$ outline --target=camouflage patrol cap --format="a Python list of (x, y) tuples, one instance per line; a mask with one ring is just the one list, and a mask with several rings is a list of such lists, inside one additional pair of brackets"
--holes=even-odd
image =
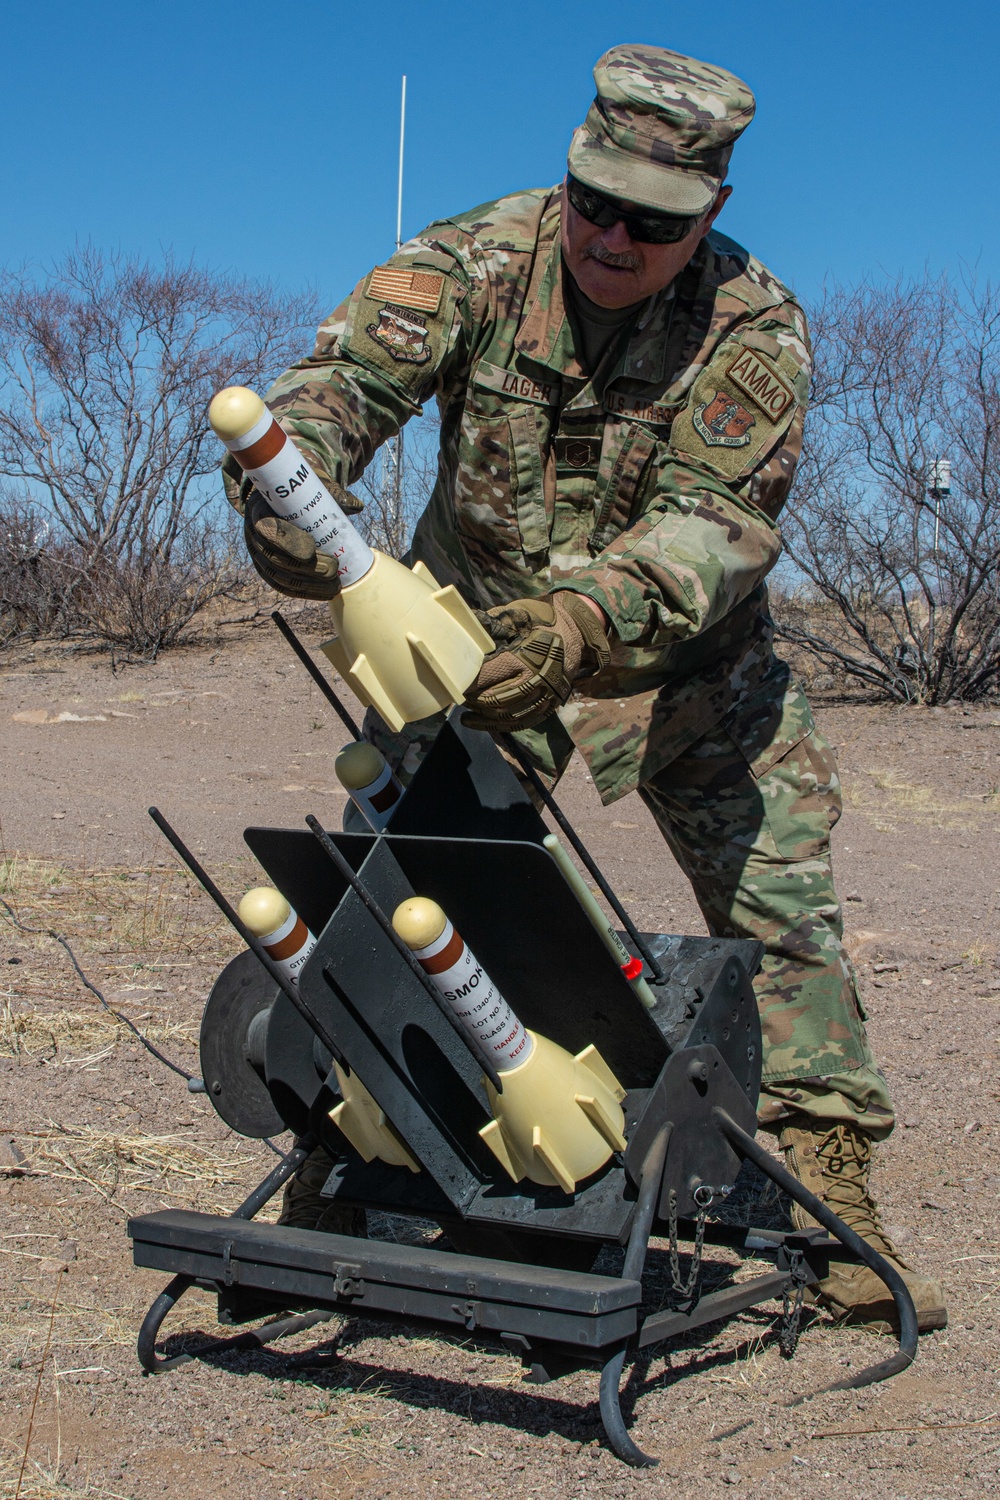
[(636, 204), (679, 215), (700, 215), (708, 209), (721, 185), (735, 141), (753, 117), (756, 100), (747, 85), (726, 70), (665, 49), (644, 45), (617, 45), (602, 56), (593, 70), (598, 93), (583, 125), (575, 131), (567, 160), (571, 174), (589, 187)]

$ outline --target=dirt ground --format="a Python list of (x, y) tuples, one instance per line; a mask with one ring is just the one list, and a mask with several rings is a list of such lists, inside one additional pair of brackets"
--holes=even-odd
[[(394, 1496), (746, 1496), (918, 1500), (1000, 1494), (998, 1157), (1000, 709), (899, 710), (832, 700), (817, 703), (819, 723), (840, 750), (847, 812), (835, 835), (839, 883), (877, 1051), (898, 1100), (900, 1127), (878, 1154), (875, 1187), (904, 1253), (946, 1285), (951, 1326), (922, 1340), (918, 1363), (887, 1385), (790, 1403), (890, 1351), (887, 1341), (814, 1320), (788, 1363), (773, 1338), (777, 1304), (679, 1342), (634, 1375), (627, 1397), (635, 1439), (662, 1459), (659, 1469), (635, 1473), (618, 1462), (601, 1438), (595, 1374), (581, 1373), (542, 1388), (524, 1384), (517, 1361), (474, 1346), (356, 1320), (325, 1326), (266, 1351), (193, 1363), (155, 1380), (142, 1377), (133, 1351), (138, 1322), (165, 1278), (131, 1267), (126, 1216), (169, 1206), (229, 1212), (276, 1160), (264, 1144), (235, 1137), (185, 1082), (146, 1054), (83, 987), (56, 941), (0, 924), (0, 1496), (218, 1497), (244, 1493), (271, 1500)], [(146, 817), (155, 802), (233, 896), (257, 878), (240, 836), (248, 824), (300, 825), (306, 811), (336, 825), (344, 798), (331, 769), (345, 732), (270, 626), (218, 646), (171, 653), (154, 666), (112, 672), (107, 659), (51, 650), (0, 659), (0, 799), (4, 852), (0, 893), (27, 926), (64, 933), (89, 977), (175, 1061), (194, 1073), (201, 1007), (212, 980), (238, 946)], [(642, 926), (667, 931), (703, 931), (692, 897), (635, 795), (603, 810), (580, 762), (565, 781), (562, 800)], [(198, 1292), (183, 1300), (164, 1331), (216, 1330), (213, 1300)], [(294, 1355), (334, 1347), (339, 1354), (312, 1368)]]

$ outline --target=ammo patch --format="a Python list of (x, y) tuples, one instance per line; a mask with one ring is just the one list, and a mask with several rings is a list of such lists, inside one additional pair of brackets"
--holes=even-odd
[(431, 357), (426, 320), (418, 314), (390, 303), (379, 309), (377, 322), (367, 325), (366, 331), (370, 338), (383, 346), (394, 360), (420, 365), (429, 361)]
[(374, 301), (385, 300), (407, 308), (433, 314), (438, 311), (444, 284), (444, 276), (438, 273), (383, 266), (376, 268), (371, 272), (365, 294)]
[(762, 354), (744, 347), (726, 372), (730, 381), (758, 407), (773, 422), (777, 422), (794, 400), (794, 393), (784, 378)]
[(756, 425), (756, 420), (749, 411), (725, 392), (717, 391), (710, 401), (703, 402), (692, 410), (691, 417), (694, 428), (705, 443), (712, 447), (740, 448), (749, 446), (752, 435), (750, 429)]

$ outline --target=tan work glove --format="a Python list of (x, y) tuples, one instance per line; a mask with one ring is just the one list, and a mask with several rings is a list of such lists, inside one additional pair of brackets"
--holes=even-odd
[[(228, 453), (222, 463), (223, 479), (227, 497), (244, 518), (244, 535), (252, 563), (263, 580), (276, 590), (295, 597), (317, 600), (328, 600), (336, 596), (340, 589), (336, 558), (317, 553), (312, 536), (301, 528), (277, 515), (244, 474), (235, 458)], [(317, 470), (320, 478), (346, 514), (356, 513), (362, 509), (362, 502)]]
[(462, 719), (469, 727), (499, 733), (534, 727), (568, 699), (575, 679), (591, 675), (610, 661), (608, 637), (597, 616), (580, 595), (563, 589), (542, 598), (518, 600), (477, 615), (500, 649), (486, 659), (478, 676), (466, 694), (468, 709)]

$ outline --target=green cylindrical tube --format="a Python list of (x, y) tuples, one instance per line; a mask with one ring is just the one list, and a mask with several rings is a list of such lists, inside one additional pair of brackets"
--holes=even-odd
[[(623, 971), (634, 992), (646, 1008), (651, 1010), (655, 1007), (656, 999), (641, 972), (641, 961), (634, 958), (622, 941), (613, 925), (601, 908), (556, 834), (548, 834), (543, 841), (544, 846), (552, 855), (571, 888), (610, 952)], [(638, 963), (640, 970), (631, 977), (627, 971)]]

